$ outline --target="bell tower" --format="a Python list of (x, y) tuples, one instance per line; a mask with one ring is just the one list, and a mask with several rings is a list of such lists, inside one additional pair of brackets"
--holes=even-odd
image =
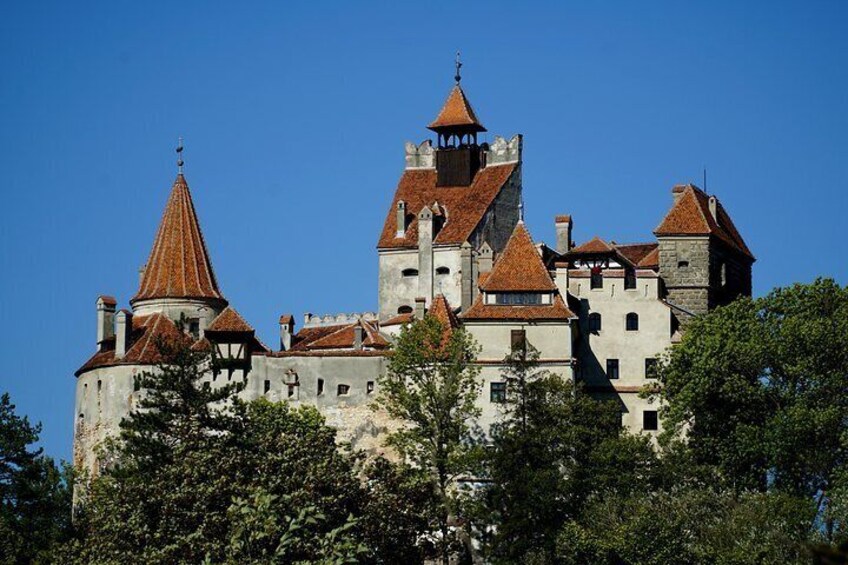
[(461, 75), (460, 71), (462, 64), (457, 52), (455, 84), (438, 116), (427, 128), (437, 134), (437, 144), (435, 159), (437, 178), (436, 186), (469, 186), (478, 170), (484, 165), (485, 155), (478, 143), (477, 134), (487, 131), (476, 116), (461, 86)]

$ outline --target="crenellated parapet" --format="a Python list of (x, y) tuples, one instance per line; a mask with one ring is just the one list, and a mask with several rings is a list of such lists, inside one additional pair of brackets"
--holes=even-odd
[(346, 313), (317, 315), (310, 313), (305, 313), (304, 318), (304, 327), (316, 327), (354, 324), (360, 320), (371, 321), (378, 321), (378, 316), (376, 312), (363, 312), (359, 313)]
[(405, 169), (430, 169), (435, 168), (435, 151), (430, 140), (425, 140), (420, 145), (416, 145), (412, 142), (405, 142)]
[(504, 137), (499, 136), (495, 136), (495, 140), (490, 144), (486, 153), (486, 165), (496, 165), (509, 163), (520, 162), (522, 153), (523, 141), (523, 135), (517, 134), (507, 141)]

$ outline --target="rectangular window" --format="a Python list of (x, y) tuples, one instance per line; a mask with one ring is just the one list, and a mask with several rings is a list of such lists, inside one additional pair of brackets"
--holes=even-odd
[(626, 290), (631, 289), (636, 289), (636, 277), (635, 270), (630, 268), (625, 269), (624, 287)]
[(534, 305), (542, 303), (542, 293), (524, 293), (518, 292), (516, 293), (499, 293), (495, 295), (496, 304), (501, 305)]
[(653, 379), (657, 378), (657, 358), (645, 358), (645, 378), (649, 379)]
[(339, 384), (337, 388), (337, 395), (340, 396), (346, 395), (349, 393), (349, 389), (350, 389), (349, 385), (343, 384)]
[(603, 275), (601, 270), (598, 266), (591, 269), (590, 289), (603, 289)]
[(658, 430), (658, 416), (657, 411), (643, 411), (643, 429), (647, 431), (653, 431)]
[(506, 382), (492, 382), (490, 386), (490, 402), (495, 403), (501, 403), (505, 402), (506, 398)]
[(511, 349), (513, 353), (526, 354), (526, 330), (511, 330)]
[(607, 359), (606, 366), (606, 371), (608, 379), (619, 379), (619, 359)]
[(192, 318), (188, 320), (189, 332), (194, 339), (198, 339), (200, 334), (200, 322), (199, 318)]
[(366, 392), (369, 394), (373, 393), (375, 388), (375, 384), (374, 381), (367, 381), (366, 388)]
[(324, 379), (319, 378), (318, 380), (317, 378), (317, 395), (321, 396), (324, 392)]
[(271, 385), (271, 384), (270, 380), (264, 380), (264, 394), (266, 394), (270, 391)]
[(133, 391), (135, 392), (139, 392), (141, 387), (140, 385), (140, 381), (138, 377), (134, 377), (133, 382)]

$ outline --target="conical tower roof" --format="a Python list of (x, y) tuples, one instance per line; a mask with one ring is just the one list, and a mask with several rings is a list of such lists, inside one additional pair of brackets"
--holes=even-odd
[(143, 273), (138, 292), (130, 303), (151, 299), (174, 298), (211, 299), (225, 301), (219, 289), (200, 227), (188, 186), (184, 177), (180, 172), (174, 183), (148, 260)]
[(464, 92), (458, 83), (453, 88), (448, 97), (438, 116), (427, 128), (437, 132), (442, 130), (451, 129), (456, 129), (477, 132), (485, 132), (486, 128), (479, 121)]

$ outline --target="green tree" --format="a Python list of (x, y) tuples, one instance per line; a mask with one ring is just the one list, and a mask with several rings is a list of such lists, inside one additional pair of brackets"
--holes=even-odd
[(664, 402), (665, 444), (673, 443), (685, 431), (681, 447), (688, 449), (695, 464), (714, 467), (725, 484), (736, 491), (775, 491), (818, 501), (817, 523), (810, 525), (833, 540), (846, 535), (846, 515), (838, 503), (846, 488), (844, 470), (848, 464), (848, 341), (848, 289), (822, 278), (813, 283), (780, 288), (759, 299), (742, 299), (694, 320), (661, 368), (658, 392)]
[(53, 460), (31, 446), (38, 440), (41, 427), (30, 423), (27, 417), (18, 416), (8, 394), (4, 393), (0, 398), (0, 563), (14, 564), (48, 562), (50, 551), (70, 533), (71, 493), (69, 486), (72, 480), (69, 466), (57, 467)]
[(443, 562), (447, 563), (450, 553), (462, 548), (456, 530), (452, 528), (456, 521), (459, 500), (455, 480), (472, 472), (479, 457), (479, 450), (474, 423), (480, 412), (475, 404), (482, 386), (478, 380), (479, 368), (472, 364), (479, 349), (465, 330), (445, 328), (436, 317), (426, 316), (404, 329), (399, 336), (385, 375), (380, 380), (381, 393), (375, 404), (405, 425), (401, 429), (390, 434), (387, 443), (396, 448), (414, 467), (426, 471), (432, 479), (437, 497), (436, 513), (432, 518), (435, 535), (434, 542)]
[(647, 439), (623, 434), (619, 409), (615, 403), (598, 401), (587, 396), (569, 380), (539, 369), (537, 352), (529, 343), (526, 350), (515, 350), (505, 360), (504, 377), (507, 383), (507, 397), (501, 422), (493, 427), (488, 462), (490, 485), (482, 491), (485, 511), (483, 520), (492, 523), (494, 532), (487, 544), (491, 558), (498, 562), (554, 561), (557, 537), (568, 522), (579, 519), (584, 508), (590, 499), (608, 491), (625, 492), (640, 488), (652, 479), (655, 456)]

